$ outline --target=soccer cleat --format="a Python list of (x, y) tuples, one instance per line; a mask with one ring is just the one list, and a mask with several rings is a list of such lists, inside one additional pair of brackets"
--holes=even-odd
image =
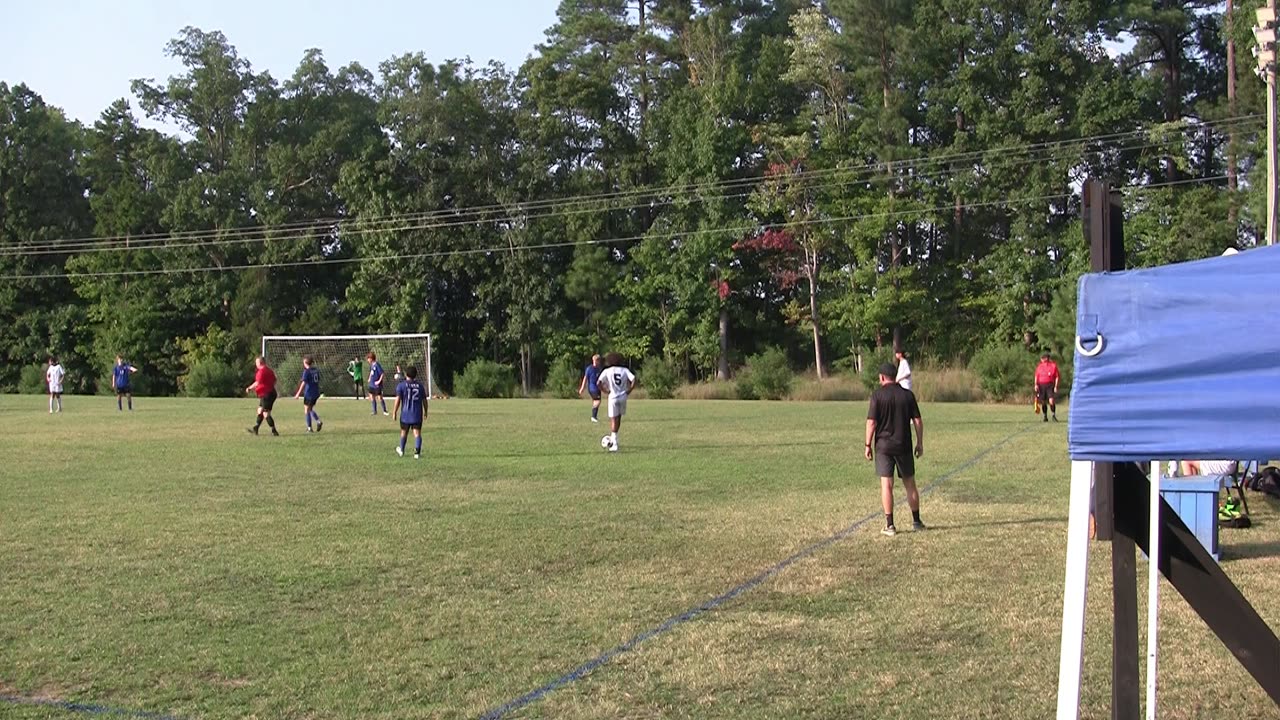
[(592, 423), (599, 423), (599, 422), (598, 418), (594, 417), (592, 417), (591, 420)]
[(246, 427), (246, 432), (253, 435), (258, 435), (258, 429), (255, 427), (248, 427), (247, 429)]
[(385, 416), (389, 416), (389, 412), (388, 412), (384, 410), (382, 414)]
[(1053, 418), (1053, 422), (1059, 422), (1058, 417), (1057, 419), (1056, 414), (1054, 414), (1052, 420)]
[(402, 448), (400, 446), (396, 446), (395, 451), (398, 457), (403, 457), (404, 452)]
[(921, 521), (915, 520), (917, 521), (913, 521), (912, 526), (913, 531), (922, 531), (927, 529), (926, 525)]
[(414, 456), (413, 456), (415, 460), (420, 460), (420, 453), (415, 452)]
[(317, 421), (315, 431), (316, 429), (316, 433), (321, 431), (323, 426), (323, 422), (319, 421)]
[(272, 436), (276, 436), (276, 437), (280, 436), (280, 433), (274, 428), (272, 428), (271, 431)]
[(314, 431), (311, 427), (307, 427), (306, 430), (307, 433), (313, 433)]
[(881, 534), (890, 537), (896, 536), (897, 532), (895, 527), (893, 525), (889, 525), (881, 530)]

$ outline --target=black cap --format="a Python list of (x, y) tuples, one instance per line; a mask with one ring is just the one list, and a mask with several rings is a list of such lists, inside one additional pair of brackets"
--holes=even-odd
[(895, 365), (888, 363), (883, 363), (879, 369), (879, 374), (891, 378), (895, 377), (897, 371)]

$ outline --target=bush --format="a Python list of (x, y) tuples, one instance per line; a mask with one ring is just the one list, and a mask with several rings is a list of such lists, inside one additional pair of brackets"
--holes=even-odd
[(870, 393), (854, 375), (837, 373), (829, 376), (824, 381), (819, 381), (814, 377), (808, 376), (802, 379), (793, 387), (787, 399), (795, 401), (861, 401), (869, 398)]
[(737, 381), (738, 398), (745, 400), (756, 399), (781, 400), (788, 395), (794, 380), (794, 375), (783, 352), (775, 348), (771, 348), (749, 358), (745, 366), (739, 373)]
[(455, 395), (467, 398), (505, 398), (513, 396), (515, 387), (513, 367), (482, 359), (476, 359), (469, 363), (455, 379), (454, 386)]
[(651, 357), (644, 361), (639, 376), (648, 392), (648, 397), (654, 399), (670, 399), (674, 397), (675, 391), (680, 384), (679, 372), (672, 362), (658, 357)]
[(186, 395), (191, 397), (214, 398), (236, 397), (240, 395), (241, 379), (234, 369), (227, 363), (213, 359), (205, 359), (193, 364), (185, 377), (184, 388)]
[(674, 397), (683, 400), (730, 400), (737, 399), (737, 392), (734, 382), (716, 380), (712, 381), (683, 385), (674, 391)]
[(863, 367), (860, 378), (864, 386), (869, 390), (873, 392), (880, 387), (879, 376), (879, 367), (883, 364), (897, 365), (892, 348), (888, 347), (883, 347), (866, 354), (863, 359)]
[(553, 364), (549, 370), (544, 389), (554, 397), (564, 399), (571, 399), (578, 397), (578, 389), (583, 375), (569, 358), (565, 358)]
[(1001, 401), (1009, 399), (1023, 390), (1030, 388), (1035, 362), (1033, 355), (1019, 345), (1004, 345), (1002, 346), (988, 346), (977, 353), (973, 359), (970, 366), (978, 376), (982, 387), (989, 397)]
[(18, 391), (23, 394), (30, 394), (43, 395), (48, 393), (46, 378), (47, 365), (42, 363), (24, 366), (21, 370)]
[(923, 402), (939, 402), (943, 403), (958, 402), (964, 403), (981, 401), (984, 397), (980, 380), (972, 369), (962, 366), (944, 365), (913, 368), (914, 383), (913, 390), (919, 400)]

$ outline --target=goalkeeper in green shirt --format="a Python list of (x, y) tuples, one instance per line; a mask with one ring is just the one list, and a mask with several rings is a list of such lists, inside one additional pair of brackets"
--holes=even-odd
[(361, 359), (357, 357), (349, 361), (346, 371), (351, 378), (354, 384), (355, 396), (356, 399), (364, 399), (363, 366)]

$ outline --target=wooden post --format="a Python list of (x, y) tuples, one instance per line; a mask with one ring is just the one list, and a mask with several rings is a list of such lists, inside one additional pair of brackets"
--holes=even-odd
[[(1097, 539), (1112, 542), (1113, 630), (1112, 720), (1138, 720), (1141, 711), (1140, 698), (1136, 549), (1132, 536), (1115, 535), (1114, 494), (1115, 466), (1111, 463), (1094, 463), (1094, 512)], [(1123, 239), (1123, 208), (1118, 194), (1113, 194), (1106, 184), (1093, 179), (1085, 183), (1083, 197), (1084, 231), (1090, 246), (1092, 272), (1123, 270), (1125, 261)]]

